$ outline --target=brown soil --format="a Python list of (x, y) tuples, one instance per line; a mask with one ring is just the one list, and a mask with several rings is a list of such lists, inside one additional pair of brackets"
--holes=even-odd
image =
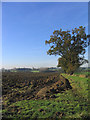
[(53, 94), (58, 93), (64, 91), (67, 89), (71, 89), (72, 88), (68, 80), (63, 77), (64, 76), (59, 75), (59, 73), (29, 73), (31, 72), (27, 73), (23, 72), (19, 73), (20, 72), (15, 73), (11, 73), (7, 72), (9, 73), (2, 73), (2, 93), (3, 103), (3, 107), (7, 107), (9, 102), (10, 104), (17, 101), (34, 99), (52, 99), (57, 97)]
[(51, 95), (57, 93), (67, 90), (65, 89), (71, 89), (72, 88), (68, 80), (61, 75), (60, 76), (60, 77), (57, 82), (53, 83), (52, 84), (47, 86), (43, 88), (39, 91), (38, 92), (35, 97), (35, 98), (40, 99), (47, 97), (49, 98), (53, 96)]
[(81, 77), (85, 78), (87, 76), (82, 74), (78, 76)]

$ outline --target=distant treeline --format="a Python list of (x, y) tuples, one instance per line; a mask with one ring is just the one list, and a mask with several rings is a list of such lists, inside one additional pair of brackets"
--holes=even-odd
[[(28, 72), (26, 71), (31, 72), (57, 72), (64, 73), (64, 72), (61, 68), (55, 67), (52, 67), (48, 68), (20, 68), (8, 69), (4, 69), (3, 67), (2, 72)], [(90, 67), (81, 67), (77, 69), (76, 72), (84, 72), (82, 71), (88, 72), (89, 71), (90, 73)]]

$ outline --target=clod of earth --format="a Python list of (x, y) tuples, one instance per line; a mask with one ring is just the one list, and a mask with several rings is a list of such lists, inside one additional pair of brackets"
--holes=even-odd
[(80, 75), (78, 76), (84, 78), (87, 76), (82, 74)]
[(47, 96), (51, 98), (56, 98), (56, 96), (52, 94), (57, 93), (67, 90), (65, 89), (72, 89), (72, 88), (68, 80), (69, 79), (64, 78), (61, 74), (60, 77), (60, 78), (57, 82), (53, 83), (52, 84), (47, 86), (43, 88), (36, 94), (36, 98), (39, 98), (37, 99), (44, 97), (48, 98), (47, 97)]

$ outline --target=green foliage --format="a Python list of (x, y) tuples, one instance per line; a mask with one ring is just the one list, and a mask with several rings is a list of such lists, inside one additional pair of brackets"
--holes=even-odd
[(52, 55), (57, 55), (61, 56), (58, 60), (58, 67), (62, 67), (62, 68), (66, 73), (73, 74), (71, 73), (75, 72), (76, 69), (83, 64), (88, 62), (85, 58), (84, 60), (85, 49), (89, 44), (86, 33), (85, 32), (85, 27), (81, 26), (78, 28), (74, 28), (76, 29), (72, 30), (72, 34), (70, 31), (62, 31), (62, 29), (58, 30), (56, 30), (52, 33), (54, 34), (50, 36), (50, 40), (48, 42), (46, 39), (45, 43), (48, 44), (50, 44), (51, 45), (49, 51), (48, 49), (47, 54)]

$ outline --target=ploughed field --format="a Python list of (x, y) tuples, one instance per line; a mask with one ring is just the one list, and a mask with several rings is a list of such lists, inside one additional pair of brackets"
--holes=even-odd
[(89, 118), (88, 109), (88, 78), (84, 76), (84, 77), (78, 75), (72, 76), (64, 74), (60, 75), (58, 72), (48, 73), (39, 73), (21, 72), (6, 72), (2, 73), (2, 95), (3, 103), (2, 107), (3, 119), (9, 118), (7, 119), (24, 120), (22, 119), (32, 120), (32, 118), (38, 119), (43, 118), (51, 118), (55, 119), (66, 118), (72, 119), (77, 118), (83, 119), (81, 118), (87, 119)]
[(5, 71), (2, 75), (2, 88), (3, 100), (8, 100), (8, 98), (10, 102), (15, 102), (19, 100), (29, 99), (27, 100), (31, 99), (35, 98), (35, 97), (38, 92), (39, 91), (43, 88), (49, 85), (54, 83), (58, 80), (59, 74), (57, 73), (32, 73), (28, 72), (30, 73), (24, 72), (15, 72), (17, 73), (13, 72), (12, 73), (10, 72), (6, 72), (5, 74)]

